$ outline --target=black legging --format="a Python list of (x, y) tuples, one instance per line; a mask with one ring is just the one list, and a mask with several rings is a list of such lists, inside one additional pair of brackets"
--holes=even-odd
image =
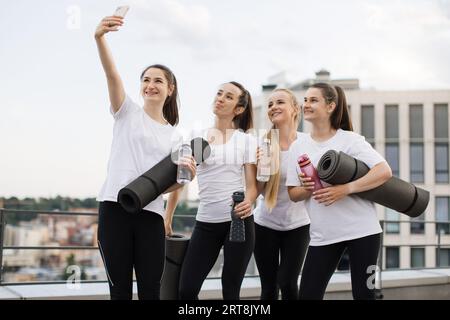
[(279, 231), (255, 224), (255, 245), (254, 254), (260, 277), (261, 285), (261, 300), (277, 300), (280, 288), (283, 300), (294, 300), (298, 299), (298, 287), (297, 283), (301, 269), (309, 243), (309, 224), (289, 231)]
[(254, 222), (253, 215), (245, 219), (245, 237), (246, 241), (241, 243), (229, 241), (229, 236), (230, 222), (218, 223), (208, 223), (197, 221), (194, 228), (189, 244), (185, 259), (181, 270), (179, 296), (184, 300), (193, 300), (197, 299), (203, 283), (216, 261), (222, 247), (223, 246), (224, 259), (222, 273), (222, 292), (224, 300), (238, 300), (240, 297), (240, 289), (250, 259), (253, 251), (255, 238), (254, 233)]
[[(347, 248), (350, 262), (352, 290), (353, 298), (360, 300), (375, 300), (375, 290), (373, 281), (370, 281), (369, 277), (373, 277), (377, 261), (380, 244), (380, 234), (376, 234), (360, 238), (322, 246), (310, 246), (306, 258), (302, 273), (300, 288), (299, 293), (300, 299), (315, 300), (323, 299), (324, 294), (329, 281), (336, 268), (339, 261), (345, 249)], [(371, 266), (375, 268), (368, 268)]]
[(143, 210), (136, 214), (127, 213), (117, 202), (100, 202), (99, 209), (98, 238), (98, 244), (108, 278), (111, 300), (132, 300), (133, 266), (135, 270), (138, 290), (138, 296), (140, 300), (159, 300), (160, 282), (164, 267), (165, 245), (165, 234), (163, 218), (159, 214)]

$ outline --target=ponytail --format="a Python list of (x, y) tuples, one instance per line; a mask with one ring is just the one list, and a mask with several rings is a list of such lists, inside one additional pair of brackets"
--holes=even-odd
[(335, 129), (341, 128), (341, 129), (349, 131), (353, 131), (352, 123), (347, 104), (345, 94), (342, 88), (338, 86), (334, 86), (337, 93), (337, 98), (336, 109), (333, 113), (331, 117), (332, 125)]
[(245, 89), (243, 85), (234, 81), (228, 82), (239, 88), (243, 92), (239, 97), (238, 103), (237, 103), (236, 107), (243, 107), (244, 111), (238, 115), (234, 117), (233, 121), (235, 128), (241, 129), (245, 132), (253, 127), (253, 109), (251, 96), (249, 92)]

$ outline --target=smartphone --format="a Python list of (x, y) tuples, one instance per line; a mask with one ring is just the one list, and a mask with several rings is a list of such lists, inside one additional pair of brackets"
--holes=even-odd
[(118, 8), (117, 6), (116, 12), (115, 10), (114, 16), (119, 16), (123, 18), (124, 18), (128, 11), (130, 7), (128, 6), (119, 6)]

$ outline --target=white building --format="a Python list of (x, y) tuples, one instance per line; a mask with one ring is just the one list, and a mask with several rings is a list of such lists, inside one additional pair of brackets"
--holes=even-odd
[[(345, 91), (351, 114), (354, 130), (363, 135), (387, 160), (392, 168), (393, 174), (420, 187), (430, 191), (430, 202), (424, 214), (410, 223), (411, 219), (407, 216), (377, 205), (378, 214), (380, 219), (395, 221), (385, 225), (383, 264), (387, 268), (416, 268), (442, 266), (450, 266), (450, 224), (423, 223), (423, 221), (450, 222), (449, 141), (449, 118), (450, 90), (384, 91), (359, 88), (359, 79), (331, 79), (329, 71), (323, 70), (316, 73), (316, 77), (287, 87), (294, 91), (299, 101), (303, 101), (304, 93), (309, 86), (316, 82), (328, 82), (342, 87)], [(267, 118), (267, 98), (271, 91), (285, 81), (280, 81), (263, 86), (262, 94), (254, 99), (255, 125), (256, 129), (271, 127)], [(310, 131), (310, 124), (302, 121), (299, 128), (306, 132)], [(438, 253), (437, 246), (439, 239), (443, 246)], [(441, 237), (438, 236), (437, 228), (441, 229)]]
[[(7, 225), (5, 226), (4, 235), (4, 246), (40, 246), (47, 242), (48, 242), (49, 236), (48, 229), (41, 225), (36, 225), (29, 222), (21, 222), (19, 226)], [(9, 267), (31, 267), (39, 265), (39, 261), (44, 254), (41, 250), (23, 250), (16, 249), (12, 250), (4, 250), (4, 266)]]

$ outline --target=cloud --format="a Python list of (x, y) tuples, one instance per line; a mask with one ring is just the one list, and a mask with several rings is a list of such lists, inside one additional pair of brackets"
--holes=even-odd
[[(182, 125), (189, 130), (196, 121), (201, 128), (212, 120), (211, 105), (217, 85), (230, 80), (242, 81), (256, 98), (269, 75), (284, 71), (290, 83), (314, 77), (314, 72), (322, 68), (329, 69), (333, 78), (359, 78), (362, 86), (380, 89), (420, 89), (450, 87), (450, 0), (349, 0), (338, 2), (333, 0), (309, 1), (304, 0), (254, 1), (231, 0), (225, 1), (195, 0), (127, 0), (131, 7), (122, 32), (107, 36), (129, 94), (138, 98), (137, 69), (148, 63), (159, 62), (169, 65), (176, 74), (180, 85)], [(22, 195), (42, 195), (47, 192), (66, 192), (70, 194), (95, 194), (104, 178), (109, 148), (112, 120), (106, 110), (107, 93), (92, 35), (98, 18), (113, 7), (109, 4), (77, 0), (83, 11), (83, 29), (69, 33), (62, 18), (66, 13), (64, 5), (49, 5), (44, 9), (61, 14), (47, 14), (38, 29), (33, 29), (36, 13), (44, 10), (41, 4), (25, 5), (29, 10), (21, 10), (20, 4), (6, 5), (8, 14), (0, 12), (3, 33), (0, 42), (7, 50), (0, 51), (2, 71), (0, 95), (4, 108), (0, 123), (0, 138), (7, 153), (0, 160), (0, 191)], [(16, 21), (26, 21), (13, 28)], [(32, 174), (34, 182), (26, 183)], [(30, 74), (36, 78), (22, 77)]]
[(438, 4), (443, 11), (443, 12), (449, 20), (450, 18), (450, 0), (439, 0)]
[[(385, 35), (389, 37), (402, 35), (403, 37), (413, 35), (422, 35), (429, 31), (440, 33), (443, 29), (450, 26), (450, 20), (443, 8), (447, 7), (448, 12), (450, 9), (450, 1), (445, 5), (444, 1), (418, 1), (413, 5), (405, 5), (405, 2), (396, 1), (384, 3), (367, 3), (363, 8), (364, 12), (368, 15), (368, 28), (372, 30), (388, 31)], [(409, 31), (409, 33), (404, 33), (404, 31)]]
[[(450, 86), (450, 77), (442, 71), (450, 69), (450, 63), (448, 59), (450, 55), (450, 49), (447, 45), (450, 41), (450, 19), (442, 9), (443, 1), (415, 1), (413, 5), (407, 5), (403, 2), (398, 1), (384, 2), (378, 3), (368, 3), (362, 6), (363, 15), (367, 17), (367, 26), (364, 32), (367, 40), (364, 46), (362, 34), (358, 37), (361, 42), (356, 51), (361, 55), (359, 69), (365, 79), (371, 78), (376, 87), (411, 89)], [(450, 3), (446, 0), (448, 9)]]
[[(260, 56), (277, 55), (283, 51), (290, 51), (303, 48), (297, 40), (302, 35), (297, 32), (298, 18), (294, 11), (289, 19), (283, 19), (277, 18), (272, 21), (268, 20), (273, 13), (272, 7), (256, 6), (249, 3), (239, 4), (240, 10), (230, 10), (224, 6), (219, 9), (213, 6), (186, 4), (178, 0), (155, 1), (135, 0), (131, 4), (134, 13), (141, 23), (141, 40), (153, 42), (152, 47), (170, 44), (172, 48), (179, 48), (188, 52), (196, 61), (209, 61), (232, 60), (242, 55), (249, 56)], [(237, 4), (230, 3), (229, 7), (233, 7)]]
[[(304, 41), (304, 47), (295, 50), (299, 65), (303, 65), (303, 78), (300, 74), (298, 80), (313, 76), (314, 72), (322, 68), (328, 69), (334, 78), (359, 78), (362, 87), (374, 87), (378, 89), (421, 89), (450, 87), (450, 75), (447, 71), (450, 67), (449, 55), (450, 57), (450, 21), (438, 0), (433, 1), (413, 0), (407, 3), (403, 1), (380, 1), (360, 2), (346, 5), (331, 11), (323, 11), (319, 19), (314, 15), (310, 16), (306, 13), (301, 16), (304, 24), (297, 26), (303, 28), (296, 41)], [(272, 59), (281, 63), (288, 64), (294, 62), (292, 53)]]
[(163, 1), (151, 0), (135, 0), (131, 2), (133, 10), (141, 22), (145, 32), (145, 38), (149, 40), (165, 41), (176, 42), (184, 44), (202, 43), (209, 39), (211, 27), (211, 15), (206, 7), (201, 5), (189, 5), (176, 0), (167, 0)]

